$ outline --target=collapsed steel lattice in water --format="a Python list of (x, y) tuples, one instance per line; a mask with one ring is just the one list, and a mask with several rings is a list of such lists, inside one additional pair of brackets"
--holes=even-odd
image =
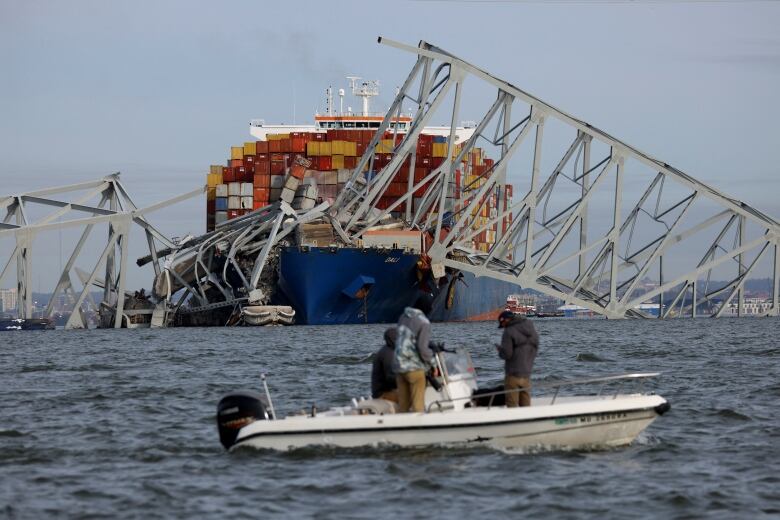
[[(780, 226), (777, 221), (753, 208), (632, 147), (431, 44), (422, 41), (417, 48), (381, 38), (379, 42), (417, 55), (417, 60), (348, 183), (330, 210), (353, 243), (363, 232), (405, 204), (408, 227), (435, 230), (429, 256), (439, 265), (511, 282), (553, 296), (610, 318), (645, 316), (638, 306), (649, 301), (670, 302), (659, 309), (660, 316), (690, 314), (718, 299), (715, 315), (722, 316), (736, 295), (738, 314), (744, 314), (744, 281), (768, 261), (772, 276), (771, 302), (760, 314), (780, 316)], [(414, 171), (416, 142), (427, 123), (440, 112), (452, 123), (446, 160), (419, 183), (410, 174), (408, 192), (386, 209), (378, 209), (377, 203), (404, 162)], [(447, 188), (464, 158), (481, 140), (499, 150), (499, 157), (468, 201), (451, 216), (444, 213)], [(496, 98), (477, 125), (474, 134), (458, 151), (453, 142), (466, 80), (472, 78), (498, 90)], [(365, 185), (355, 184), (365, 167), (373, 171), (373, 150), (394, 118), (400, 116), (405, 101), (412, 101), (416, 110), (410, 129), (393, 151), (393, 160)], [(567, 144), (557, 151), (555, 166), (544, 173), (543, 152), (557, 144), (544, 134), (553, 124), (569, 134)], [(506, 204), (503, 193), (508, 171), (517, 172), (526, 191), (518, 201)], [(497, 240), (487, 253), (474, 250), (472, 238), (496, 225)], [(500, 206), (485, 225), (474, 223), (488, 195), (495, 190)], [(591, 230), (598, 209), (610, 213), (609, 227), (598, 234)], [(534, 134), (525, 166), (517, 169), (513, 161), (521, 157), (520, 150), (530, 134)], [(713, 273), (719, 274), (728, 265), (734, 269), (727, 282), (714, 285)], [(410, 200), (426, 183), (430, 183), (419, 205), (412, 214)], [(629, 206), (630, 192), (626, 188), (627, 173), (635, 191), (643, 183), (636, 202)], [(511, 224), (503, 230), (502, 219), (511, 217)], [(441, 110), (451, 98), (451, 110)], [(590, 159), (598, 151), (598, 162)], [(568, 190), (560, 186), (567, 180)]]

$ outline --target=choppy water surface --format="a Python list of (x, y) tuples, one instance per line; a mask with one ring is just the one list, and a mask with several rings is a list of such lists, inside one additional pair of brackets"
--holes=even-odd
[[(671, 401), (672, 411), (658, 420), (630, 447), (606, 451), (520, 454), (473, 448), (349, 450), (311, 449), (280, 453), (246, 450), (227, 455), (219, 444), (214, 419), (215, 404), (223, 393), (237, 388), (260, 387), (259, 373), (267, 371), (277, 410), (290, 413), (315, 402), (320, 409), (368, 392), (371, 353), (380, 345), (383, 326), (305, 327), (265, 329), (182, 329), (143, 331), (66, 331), (0, 334), (0, 517), (19, 518), (64, 517), (313, 517), (317, 518), (474, 517), (493, 513), (496, 517), (635, 517), (696, 518), (705, 516), (750, 518), (780, 516), (780, 322), (776, 319), (703, 319), (664, 322), (536, 320), (542, 339), (535, 380), (609, 375), (626, 371), (663, 371), (654, 389)], [(500, 336), (493, 323), (477, 324), (434, 324), (434, 336), (450, 345), (469, 345), (483, 383), (501, 379), (501, 364), (491, 346)]]

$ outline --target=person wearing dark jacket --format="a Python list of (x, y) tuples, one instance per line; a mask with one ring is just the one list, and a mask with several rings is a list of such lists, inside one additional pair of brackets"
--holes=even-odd
[(398, 402), (398, 397), (396, 379), (396, 375), (393, 365), (395, 354), (395, 345), (398, 333), (396, 327), (391, 327), (386, 330), (384, 334), (384, 339), (385, 343), (375, 355), (372, 368), (371, 385), (372, 397)]
[(539, 343), (539, 338), (532, 322), (524, 317), (516, 316), (510, 311), (503, 311), (499, 317), (499, 327), (504, 329), (501, 344), (497, 346), (498, 354), (505, 362), (505, 377), (506, 407), (531, 406), (530, 392), (531, 384), (530, 378)]

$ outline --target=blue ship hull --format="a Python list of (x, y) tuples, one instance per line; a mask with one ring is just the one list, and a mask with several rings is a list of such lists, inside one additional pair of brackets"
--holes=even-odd
[(421, 293), (434, 293), (434, 307), (431, 317), (433, 321), (472, 321), (495, 319), (505, 305), (507, 295), (518, 290), (516, 285), (487, 278), (479, 278), (467, 273), (450, 273), (436, 285), (429, 277), (418, 274), (417, 263), (419, 255), (398, 249), (326, 248), (282, 248), (279, 267), (279, 287), (282, 299), (296, 309), (296, 322), (302, 324), (336, 324), (389, 323), (397, 320), (404, 307), (412, 304)]

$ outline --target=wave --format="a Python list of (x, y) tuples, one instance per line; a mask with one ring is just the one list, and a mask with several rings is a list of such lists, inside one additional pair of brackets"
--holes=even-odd
[(575, 359), (576, 361), (587, 362), (612, 362), (612, 360), (605, 358), (603, 358), (595, 354), (589, 353), (578, 353)]

